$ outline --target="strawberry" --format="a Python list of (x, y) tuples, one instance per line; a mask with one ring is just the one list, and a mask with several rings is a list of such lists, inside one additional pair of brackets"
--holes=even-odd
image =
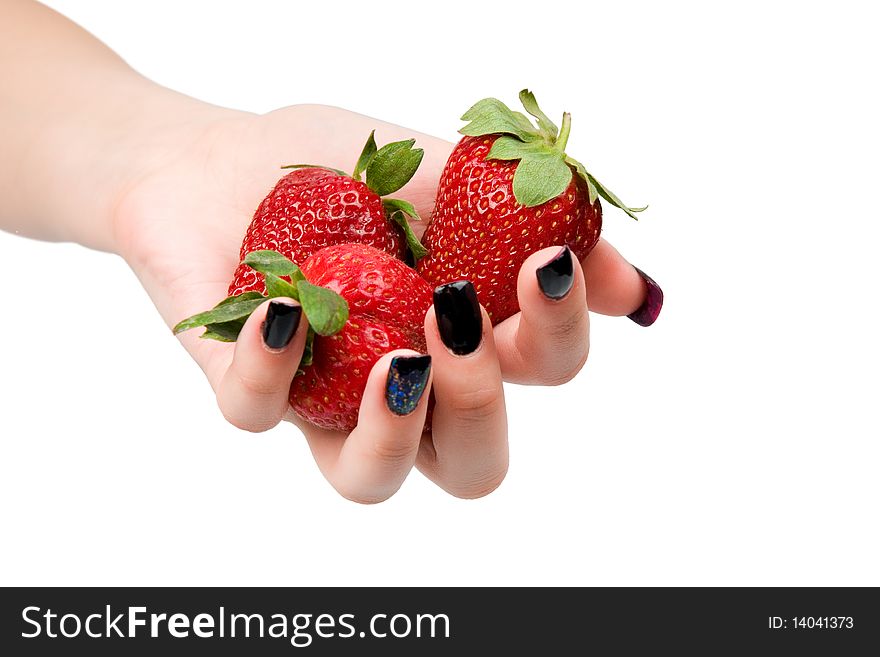
[(355, 427), (361, 396), (370, 370), (379, 357), (393, 349), (408, 348), (424, 353), (426, 348), (423, 324), (425, 316), (433, 302), (431, 288), (414, 270), (401, 261), (371, 247), (357, 244), (347, 244), (324, 248), (303, 263), (303, 272), (312, 283), (334, 290), (345, 299), (350, 310), (349, 318), (342, 330), (331, 336), (316, 336), (313, 349), (313, 363), (303, 368), (303, 375), (295, 378), (291, 388), (290, 403), (298, 415), (319, 426), (349, 431)]
[[(242, 262), (249, 253), (260, 250), (275, 250), (295, 262), (303, 262), (319, 249), (334, 244), (352, 242), (368, 244), (403, 260), (408, 245), (416, 259), (424, 255), (424, 249), (412, 232), (404, 215), (417, 216), (411, 204), (401, 200), (380, 198), (398, 190), (411, 179), (421, 162), (423, 149), (413, 149), (414, 140), (395, 142), (378, 149), (372, 132), (351, 175), (334, 169), (310, 165), (289, 165), (293, 170), (282, 178), (260, 204), (245, 235), (240, 252), (241, 263), (235, 272), (228, 293), (230, 297), (249, 291), (265, 292), (262, 277)], [(361, 181), (362, 173), (366, 173), (366, 182)]]
[[(248, 253), (243, 264), (260, 275), (268, 297), (285, 296), (299, 300), (310, 325), (310, 334), (302, 362), (290, 389), (290, 405), (300, 417), (320, 427), (349, 432), (355, 427), (361, 398), (371, 368), (382, 355), (394, 349), (405, 348), (425, 352), (424, 317), (432, 303), (432, 290), (416, 272), (402, 261), (369, 245), (350, 243), (330, 246), (319, 250), (304, 261), (301, 269), (282, 254), (267, 249)], [(207, 331), (200, 337), (234, 342), (248, 315), (267, 298), (254, 289), (225, 299), (209, 311), (188, 318), (174, 328), (175, 333), (204, 325)]]
[(646, 208), (629, 208), (585, 170), (585, 166), (564, 153), (571, 126), (570, 114), (564, 113), (560, 129), (540, 110), (532, 92), (523, 89), (519, 97), (527, 112), (537, 120), (537, 129), (523, 113), (514, 112), (494, 97), (479, 101), (461, 117), (469, 123), (459, 131), (464, 135), (446, 163), (440, 180), (434, 211), (422, 240), (430, 253), (416, 264), (419, 272), (434, 286), (461, 279), (471, 280), (494, 325), (519, 311), (515, 285), (521, 265), (530, 254), (545, 247), (567, 244), (580, 260), (587, 256), (599, 239), (602, 220), (600, 197), (632, 216)]

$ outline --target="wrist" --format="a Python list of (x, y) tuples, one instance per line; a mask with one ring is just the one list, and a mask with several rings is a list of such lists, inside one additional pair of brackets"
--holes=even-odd
[(102, 219), (96, 226), (96, 234), (90, 237), (100, 241), (100, 245), (88, 245), (123, 255), (122, 244), (120, 240), (120, 223), (125, 218), (124, 205), (131, 192), (145, 181), (185, 157), (191, 157), (197, 145), (208, 141), (216, 126), (239, 120), (250, 115), (246, 113), (214, 106), (159, 86), (142, 78), (133, 87), (129, 97), (112, 119), (100, 143), (106, 144), (106, 149), (93, 151), (91, 163), (100, 187), (103, 191), (96, 213)]
[(119, 207), (130, 191), (152, 174), (172, 162), (220, 122), (238, 118), (247, 114), (210, 105), (159, 86), (132, 72), (102, 81), (101, 87), (114, 90), (110, 97), (105, 93), (89, 97), (65, 115), (47, 118), (45, 131), (29, 154), (30, 164), (45, 172), (34, 179), (42, 180), (44, 194), (30, 194), (36, 199), (34, 211), (51, 220), (55, 232), (48, 239), (76, 242), (92, 248), (120, 254), (117, 223)]

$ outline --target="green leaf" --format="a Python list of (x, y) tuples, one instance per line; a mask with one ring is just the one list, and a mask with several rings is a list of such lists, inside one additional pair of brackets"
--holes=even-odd
[(533, 154), (520, 160), (513, 178), (513, 190), (516, 200), (526, 207), (533, 207), (544, 203), (562, 194), (568, 186), (573, 175), (570, 168), (566, 163), (561, 153), (551, 154)]
[(357, 162), (351, 177), (357, 180), (361, 180), (361, 175), (366, 169), (370, 161), (377, 152), (377, 146), (374, 135), (376, 130), (372, 130)]
[(298, 289), (294, 285), (271, 273), (265, 273), (264, 276), (267, 293), (270, 298), (281, 297), (288, 297), (299, 301), (299, 296)]
[(533, 93), (527, 89), (523, 89), (518, 96), (520, 100), (527, 112), (537, 120), (538, 126), (543, 135), (551, 141), (555, 140), (559, 132), (557, 127), (539, 107), (535, 97)]
[[(261, 294), (258, 298), (251, 296), (243, 299), (239, 297), (228, 298), (218, 304), (212, 309), (192, 316), (178, 323), (173, 329), (174, 335), (196, 327), (227, 322), (249, 316), (265, 299)], [(244, 293), (249, 295), (252, 293)]]
[(393, 142), (385, 145), (374, 154), (366, 168), (366, 185), (381, 197), (395, 192), (404, 186), (413, 176), (421, 163), (424, 153), (422, 148), (413, 148), (414, 138), (405, 141)]
[(600, 196), (612, 205), (622, 210), (633, 219), (638, 220), (638, 217), (634, 214), (644, 211), (649, 206), (639, 207), (628, 207), (612, 192), (598, 181), (592, 175), (588, 173), (588, 179), (596, 188)]
[(514, 137), (505, 135), (496, 139), (485, 159), (513, 160), (520, 159), (535, 154), (551, 154), (555, 151), (543, 141), (523, 142)]
[(292, 164), (290, 165), (286, 165), (279, 167), (282, 169), (292, 169), (313, 168), (324, 169), (335, 173), (344, 176), (349, 177), (349, 174), (344, 171), (330, 167), (321, 165), (309, 164)]
[(302, 368), (313, 364), (315, 331), (310, 325), (308, 329), (302, 357), (299, 364), (299, 368), (297, 374), (303, 373)]
[(304, 273), (298, 267), (295, 271), (289, 275), (291, 282), (294, 286), (301, 280), (306, 280)]
[(617, 196), (593, 177), (583, 164), (564, 153), (571, 130), (571, 115), (564, 112), (561, 128), (557, 127), (540, 108), (533, 93), (524, 88), (518, 95), (525, 110), (537, 120), (538, 131), (524, 115), (512, 111), (500, 101), (494, 98), (481, 99), (463, 115), (461, 119), (470, 122), (459, 131), (464, 135), (479, 136), (490, 134), (503, 134), (493, 144), (485, 159), (519, 160), (513, 180), (513, 190), (517, 202), (529, 208), (540, 205), (562, 194), (571, 182), (573, 168), (586, 184), (590, 203), (596, 203), (599, 196), (636, 220), (636, 214), (645, 210), (647, 206), (639, 208), (626, 206)]
[(499, 100), (494, 98), (487, 98), (479, 101), (470, 108), (462, 115), (461, 120), (470, 122), (458, 131), (462, 134), (468, 136), (479, 136), (498, 133), (514, 135), (523, 141), (532, 141), (542, 139), (540, 135), (526, 116), (520, 113), (511, 110)]
[(211, 339), (223, 342), (235, 342), (246, 321), (246, 317), (241, 319), (226, 322), (206, 325), (206, 331), (198, 337), (204, 339)]
[(577, 174), (585, 181), (588, 189), (589, 201), (591, 205), (595, 203), (598, 196), (598, 192), (583, 164), (573, 158), (566, 156), (565, 161), (576, 169)]
[(406, 201), (398, 199), (383, 199), (383, 205), (387, 217), (396, 223), (402, 228), (407, 245), (416, 261), (426, 256), (428, 251), (419, 240), (413, 232), (411, 227), (407, 219), (407, 215), (416, 219), (420, 219), (419, 215), (412, 204)]
[(201, 339), (210, 339), (218, 341), (227, 343), (231, 342), (235, 342), (237, 338), (237, 333), (235, 338), (231, 338), (224, 334), (216, 332), (212, 330), (207, 330), (198, 337)]
[(215, 308), (235, 302), (237, 302), (255, 299), (261, 299), (265, 300), (266, 297), (259, 292), (255, 291), (250, 291), (228, 297), (216, 304)]
[(587, 184), (589, 200), (591, 205), (595, 204), (598, 198), (598, 191), (596, 187), (592, 181), (587, 177)]
[(282, 254), (272, 250), (258, 250), (247, 254), (243, 262), (250, 267), (258, 272), (265, 274), (272, 274), (276, 276), (291, 276), (301, 272), (298, 266)]
[(318, 335), (329, 336), (339, 331), (345, 324), (348, 318), (349, 310), (347, 302), (338, 294), (330, 289), (314, 285), (305, 280), (301, 280), (297, 284), (299, 299), (310, 325)]
[[(219, 323), (207, 324), (205, 332), (199, 336), (202, 339), (211, 339), (223, 342), (235, 342), (247, 319), (247, 315), (242, 318)], [(228, 297), (217, 304), (215, 308), (235, 302), (257, 299), (262, 303), (266, 298), (261, 293), (254, 291), (250, 291), (234, 296)]]

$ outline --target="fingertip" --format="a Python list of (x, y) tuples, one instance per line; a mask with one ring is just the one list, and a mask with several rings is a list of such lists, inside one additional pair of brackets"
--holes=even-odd
[(248, 317), (237, 338), (233, 355), (217, 390), (217, 401), (227, 421), (242, 429), (255, 432), (266, 431), (279, 423), (289, 407), (289, 390), (301, 359), (305, 344), (307, 322), (303, 318), (301, 306), (293, 299), (281, 297), (265, 301)]
[(429, 395), (425, 394), (431, 385), (430, 357), (410, 349), (399, 349), (384, 355), (373, 365), (362, 396), (357, 426), (345, 440), (337, 460), (328, 477), (339, 492), (346, 498), (363, 503), (375, 503), (387, 499), (399, 489), (415, 462), (423, 432)]
[(297, 301), (284, 297), (279, 297), (271, 300), (264, 304), (265, 308), (263, 315), (263, 320), (260, 324), (260, 336), (263, 347), (271, 353), (277, 353), (283, 351), (289, 347), (301, 325), (306, 324), (303, 320), (303, 308)]
[(360, 411), (359, 422), (368, 420), (365, 415), (379, 413), (386, 416), (390, 414), (394, 418), (404, 418), (410, 416), (426, 403), (427, 397), (426, 393), (430, 388), (432, 376), (432, 356), (410, 349), (397, 349), (382, 356), (374, 365), (369, 376)]
[(432, 357), (427, 354), (417, 354), (413, 355), (399, 355), (392, 358), (388, 371), (385, 387), (385, 400), (388, 410), (395, 416), (404, 417), (414, 413), (420, 405), (427, 402), (426, 392), (430, 389)]
[(645, 292), (645, 298), (641, 305), (634, 311), (626, 316), (631, 320), (642, 327), (648, 327), (654, 324), (658, 317), (663, 306), (664, 298), (663, 291), (653, 278), (649, 276), (639, 268), (633, 267), (643, 281)]
[(459, 358), (466, 358), (482, 353), (485, 345), (493, 346), (492, 321), (484, 306), (480, 303), (474, 285), (468, 280), (458, 280), (435, 287), (433, 295), (434, 304), (429, 310), (426, 317), (425, 328), (429, 351), (439, 342), (445, 352), (451, 356)]
[(573, 299), (580, 291), (580, 296), (585, 302), (583, 272), (572, 251), (567, 245), (544, 248), (530, 255), (524, 262), (519, 271), (517, 292), (521, 310), (528, 310), (534, 306), (541, 310), (552, 309), (556, 303)]
[(521, 312), (507, 319), (496, 327), (499, 358), (505, 380), (518, 383), (550, 385), (558, 385), (572, 379), (583, 366), (589, 354), (589, 331), (590, 325), (583, 269), (568, 246), (554, 246), (538, 251), (527, 258), (520, 270), (517, 293)]
[(625, 316), (633, 313), (642, 306), (646, 299), (648, 290), (636, 268), (632, 265), (608, 242), (601, 240), (582, 263), (586, 284), (587, 301), (591, 309), (602, 314), (613, 316)]

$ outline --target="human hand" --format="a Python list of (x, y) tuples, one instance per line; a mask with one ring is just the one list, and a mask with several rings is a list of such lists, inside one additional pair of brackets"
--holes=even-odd
[[(648, 290), (641, 276), (608, 244), (602, 240), (581, 266), (565, 266), (570, 253), (548, 248), (529, 257), (520, 271), (517, 289), (521, 312), (492, 329), (484, 310), (480, 309), (481, 324), (473, 321), (467, 354), (455, 354), (445, 346), (433, 308), (425, 319), (427, 346), (433, 362), (428, 383), (436, 399), (431, 433), (421, 435), (429, 395), (425, 394), (413, 412), (403, 417), (393, 413), (385, 402), (385, 384), (392, 358), (409, 352), (390, 353), (376, 362), (363, 395), (357, 428), (348, 436), (304, 423), (290, 410), (286, 396), (303, 350), (305, 321), (280, 349), (267, 346), (263, 331), (269, 301), (251, 315), (235, 346), (181, 335), (181, 342), (204, 371), (217, 396), (221, 411), (233, 425), (252, 431), (264, 431), (287, 419), (302, 428), (322, 473), (343, 496), (361, 502), (383, 501), (397, 490), (414, 464), (447, 492), (463, 497), (478, 497), (493, 491), (504, 478), (508, 465), (507, 432), (502, 380), (531, 384), (555, 385), (570, 380), (584, 365), (590, 348), (588, 308), (606, 314), (625, 315), (642, 306)], [(168, 151), (154, 155), (120, 195), (113, 221), (117, 249), (134, 269), (169, 326), (223, 298), (238, 261), (239, 246), (256, 206), (281, 175), (278, 167), (289, 162), (316, 162), (349, 171), (365, 137), (374, 127), (380, 144), (413, 136), (426, 153), (420, 171), (398, 195), (413, 202), (423, 219), (429, 217), (436, 185), (452, 144), (339, 109), (319, 106), (293, 106), (260, 117), (222, 110), (201, 113), (192, 122), (175, 122), (174, 136), (163, 135)], [(555, 257), (554, 264), (542, 272), (542, 280), (562, 297), (554, 300), (542, 293), (536, 270)], [(413, 228), (419, 235), (426, 226), (417, 221)]]

